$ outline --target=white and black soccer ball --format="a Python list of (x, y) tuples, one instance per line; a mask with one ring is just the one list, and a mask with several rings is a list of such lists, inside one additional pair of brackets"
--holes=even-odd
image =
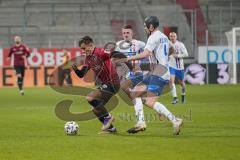
[(64, 130), (67, 135), (77, 135), (79, 132), (79, 126), (76, 122), (72, 121), (68, 121), (68, 123), (67, 121), (64, 127)]

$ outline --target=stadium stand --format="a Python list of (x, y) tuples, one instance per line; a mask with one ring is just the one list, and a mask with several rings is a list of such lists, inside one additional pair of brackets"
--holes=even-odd
[(1, 20), (0, 31), (1, 36), (0, 41), (0, 47), (7, 47), (11, 44), (13, 35), (19, 34), (23, 36), (25, 42), (32, 47), (70, 47), (77, 46), (77, 41), (79, 37), (87, 34), (93, 37), (98, 45), (102, 45), (108, 42), (117, 41), (120, 37), (120, 29), (123, 23), (130, 23), (136, 27), (136, 38), (144, 40), (146, 39), (142, 25), (145, 17), (153, 14), (158, 16), (161, 22), (161, 27), (177, 27), (180, 40), (184, 42), (189, 50), (190, 57), (193, 57), (197, 49), (197, 44), (201, 45), (205, 43), (205, 31), (208, 27), (210, 33), (211, 39), (210, 43), (215, 44), (223, 44), (227, 43), (225, 36), (225, 32), (235, 26), (239, 26), (239, 21), (238, 17), (240, 4), (237, 0), (228, 1), (220, 0), (211, 0), (191, 1), (190, 5), (187, 0), (148, 0), (144, 1), (136, 0), (121, 0), (117, 1), (107, 0), (69, 0), (66, 4), (66, 0), (0, 0), (0, 22)]
[(236, 27), (240, 26), (240, 19), (238, 15), (239, 15), (240, 11), (240, 1), (238, 0), (228, 0), (230, 1), (222, 0), (201, 0), (200, 3), (204, 16), (208, 24), (208, 28), (212, 38), (212, 44), (217, 45), (226, 45), (227, 43), (227, 39), (225, 35), (225, 32), (230, 30), (234, 27)]

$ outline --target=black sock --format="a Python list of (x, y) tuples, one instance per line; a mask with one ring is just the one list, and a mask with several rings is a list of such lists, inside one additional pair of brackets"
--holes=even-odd
[(18, 77), (17, 82), (19, 90), (22, 90), (23, 82), (23, 78), (22, 77)]
[(99, 100), (95, 100), (95, 99), (89, 102), (89, 105), (90, 103), (93, 107), (93, 110), (92, 110), (94, 114), (98, 117), (99, 121), (101, 121), (103, 124), (104, 118), (105, 117), (109, 115), (109, 114), (105, 107), (101, 104), (103, 104), (103, 102)]
[(94, 109), (93, 110), (96, 116), (99, 117), (105, 117), (109, 116), (109, 114), (105, 107), (103, 105), (103, 101), (94, 99), (95, 100), (90, 101), (89, 104), (93, 106)]
[[(92, 110), (93, 112), (97, 117), (102, 124), (104, 122), (104, 118), (110, 115), (109, 114), (108, 112), (102, 104), (103, 102), (99, 100), (93, 100), (90, 102), (88, 103), (92, 105), (94, 109)], [(108, 128), (112, 128), (113, 127), (112, 125)]]
[(104, 121), (104, 117), (98, 117), (99, 120), (102, 124)]

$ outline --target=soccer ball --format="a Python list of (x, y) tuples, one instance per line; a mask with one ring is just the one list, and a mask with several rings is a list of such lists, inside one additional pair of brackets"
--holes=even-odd
[(69, 121), (68, 123), (67, 121), (64, 127), (64, 130), (67, 135), (77, 135), (79, 132), (79, 126), (76, 122), (72, 121)]

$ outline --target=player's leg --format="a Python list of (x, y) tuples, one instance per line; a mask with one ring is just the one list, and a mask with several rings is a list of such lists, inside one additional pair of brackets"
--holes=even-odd
[(184, 103), (186, 102), (186, 86), (184, 81), (182, 80), (178, 80), (179, 83), (181, 88), (181, 102)]
[(133, 99), (130, 94), (131, 94), (131, 92), (133, 88), (134, 87), (138, 84), (142, 82), (143, 80), (143, 73), (141, 72), (137, 72), (139, 73), (134, 73), (130, 76), (130, 80), (129, 78), (126, 82), (125, 81), (122, 87), (125, 92), (131, 100), (134, 105), (135, 113), (137, 120), (137, 124), (143, 126), (147, 127), (146, 126), (144, 114), (143, 106), (141, 98), (139, 98)]
[(179, 85), (180, 83), (181, 91), (181, 102), (184, 103), (185, 103), (186, 99), (185, 96), (186, 98), (186, 86), (184, 80), (184, 70), (179, 70), (176, 75), (178, 79)]
[(178, 118), (167, 109), (166, 106), (165, 106), (161, 103), (157, 101), (158, 99), (154, 93), (148, 92), (147, 98), (148, 97), (145, 104), (156, 111), (158, 114), (163, 115), (172, 123), (173, 127), (173, 134), (175, 135), (179, 135), (181, 126), (182, 126), (183, 122), (183, 120), (179, 118)]
[(25, 66), (22, 66), (21, 69), (21, 74), (22, 76), (21, 83), (22, 81), (21, 86), (22, 90), (20, 91), (22, 96), (23, 94), (24, 96), (24, 92), (23, 88), (24, 82), (25, 70)]
[[(107, 96), (105, 95), (103, 100), (103, 98), (102, 91), (99, 89), (92, 92), (90, 92), (86, 98), (89, 104), (93, 107), (92, 111), (103, 125), (107, 129), (113, 128), (113, 126), (111, 124), (113, 120), (113, 118), (109, 113), (104, 106), (108, 100), (110, 99), (112, 95), (108, 94)], [(109, 97), (109, 99), (107, 99), (105, 98)]]
[(154, 77), (151, 83), (154, 84), (149, 86), (151, 87), (148, 87), (148, 90), (145, 104), (149, 107), (155, 110), (158, 114), (163, 115), (173, 124), (174, 134), (174, 135), (178, 135), (180, 132), (180, 128), (182, 124), (182, 119), (176, 118), (164, 105), (159, 102), (158, 101), (159, 96), (161, 95), (164, 88), (167, 84), (167, 82), (163, 80), (160, 80), (155, 77)]
[(110, 84), (104, 84), (99, 87), (98, 90), (91, 92), (87, 97), (88, 102), (94, 106), (95, 106), (93, 110), (93, 111), (98, 118), (103, 124), (102, 129), (104, 131), (116, 132), (116, 130), (112, 125), (113, 120), (114, 120), (113, 116), (109, 113), (108, 112), (104, 106), (110, 100), (113, 95), (117, 93), (120, 87), (120, 85), (118, 84), (112, 84), (108, 83)]
[[(102, 85), (101, 90), (100, 88), (102, 94), (101, 95), (101, 99), (103, 99), (103, 105), (105, 106), (112, 97), (114, 95), (119, 92), (120, 84), (114, 84), (108, 83), (110, 84), (106, 84), (104, 88), (104, 85)], [(103, 127), (102, 128), (103, 132), (108, 133), (116, 133), (117, 131), (115, 127), (113, 127), (112, 123), (114, 119), (112, 115), (111, 117), (110, 113), (108, 117), (104, 117)]]
[[(142, 83), (140, 83), (136, 86), (134, 88), (132, 94), (132, 99), (134, 99), (136, 103), (136, 105), (143, 106), (142, 98), (143, 99), (145, 99), (144, 94), (148, 93), (145, 91), (154, 90), (155, 90), (158, 85), (158, 82), (156, 82), (156, 86), (150, 84), (155, 83), (151, 81), (154, 81), (154, 77), (150, 75), (149, 75), (147, 76), (143, 79)], [(143, 125), (146, 123), (142, 123), (138, 122), (135, 126), (136, 127), (131, 128), (126, 132), (131, 133), (136, 133), (140, 131), (144, 131), (146, 129), (146, 125)], [(141, 117), (140, 117), (137, 119), (141, 119)], [(158, 77), (157, 78), (158, 80)]]
[(14, 68), (16, 73), (17, 79), (17, 84), (21, 95), (24, 95), (23, 86), (23, 81), (25, 68), (21, 66), (15, 66)]
[(147, 89), (146, 85), (139, 83), (141, 84), (136, 85), (132, 91), (131, 96), (133, 100), (134, 104), (135, 112), (137, 118), (137, 122), (135, 126), (134, 127), (127, 130), (128, 133), (136, 133), (140, 131), (145, 131), (146, 129), (146, 125), (144, 115), (143, 108), (143, 104), (141, 96), (146, 93), (146, 89)]
[(172, 104), (177, 104), (178, 103), (178, 99), (177, 94), (175, 82), (175, 75), (171, 75), (170, 80), (170, 84), (172, 88), (171, 92), (172, 96)]
[[(131, 100), (131, 95), (130, 95), (133, 88), (134, 87), (141, 82), (142, 82), (143, 78), (143, 73), (141, 72), (137, 73), (134, 73), (130, 74), (130, 78), (123, 81), (123, 83), (121, 83), (121, 88), (124, 92), (124, 93), (120, 91), (118, 94), (119, 94), (121, 98), (125, 100), (125, 102), (126, 102), (131, 105), (132, 99)], [(131, 103), (128, 103), (129, 102)]]
[(139, 83), (139, 85), (135, 86), (131, 94), (131, 96), (133, 100), (135, 112), (135, 114), (137, 118), (137, 122), (136, 126), (140, 126), (146, 128), (146, 126), (144, 114), (142, 98), (141, 98), (143, 94), (147, 93), (146, 92), (146, 88), (147, 89), (146, 85)]
[(177, 92), (176, 92), (175, 77), (175, 69), (170, 67), (169, 69), (170, 71), (170, 83), (169, 84), (171, 88), (172, 88), (171, 93), (173, 99), (172, 100), (172, 104), (174, 104), (178, 103)]
[(124, 93), (123, 94), (120, 90), (119, 94), (122, 99), (130, 105), (132, 106), (133, 105), (135, 110), (135, 114), (137, 119), (137, 124), (144, 124), (146, 126), (145, 122), (143, 106), (141, 98), (137, 98), (135, 99), (131, 97), (131, 89), (133, 85), (132, 86), (132, 81), (130, 80), (126, 80), (121, 87)]
[(132, 81), (129, 79), (125, 79), (127, 80), (123, 80), (125, 81), (121, 83), (121, 91), (120, 89), (118, 93), (119, 95), (124, 101), (130, 105), (132, 105), (132, 100), (130, 95), (131, 91), (133, 84), (132, 86)]

